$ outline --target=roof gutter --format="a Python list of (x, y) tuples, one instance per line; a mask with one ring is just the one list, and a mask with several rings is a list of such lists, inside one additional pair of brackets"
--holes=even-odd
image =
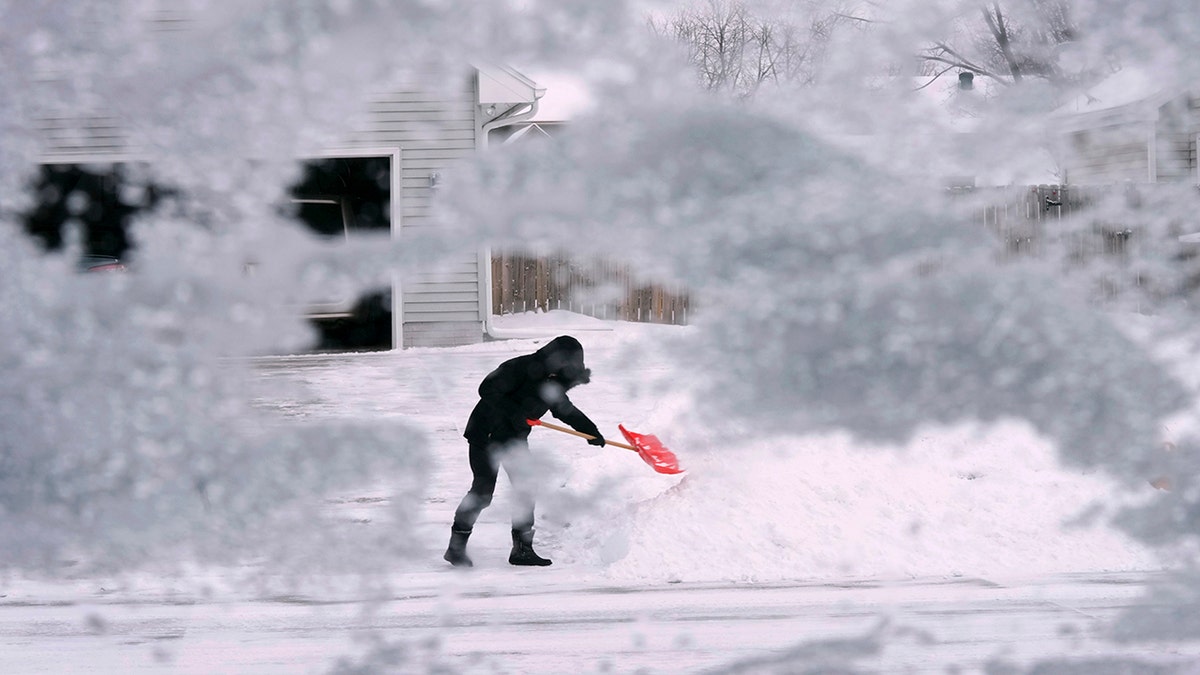
[[(490, 131), (529, 120), (537, 114), (539, 101), (545, 90), (535, 88), (535, 99), (531, 102), (517, 103), (481, 125), (480, 149), (484, 151), (488, 149)], [(484, 263), (484, 307), (482, 307), (483, 323), (483, 331), (486, 336), (493, 339), (506, 339), (526, 337), (515, 332), (507, 332), (494, 327), (492, 320), (493, 286), (491, 271), (491, 247), (485, 247), (481, 253)]]

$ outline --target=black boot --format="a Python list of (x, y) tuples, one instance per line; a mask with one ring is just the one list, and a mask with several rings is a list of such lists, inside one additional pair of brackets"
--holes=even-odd
[(513, 529), (512, 533), (513, 547), (509, 559), (510, 564), (524, 566), (547, 566), (552, 564), (551, 560), (541, 557), (534, 551), (532, 543), (534, 533), (532, 529), (521, 530)]
[(447, 561), (456, 567), (472, 567), (473, 563), (466, 554), (466, 545), (472, 529), (461, 529), (457, 527), (452, 527), (450, 541), (447, 549), (443, 557)]

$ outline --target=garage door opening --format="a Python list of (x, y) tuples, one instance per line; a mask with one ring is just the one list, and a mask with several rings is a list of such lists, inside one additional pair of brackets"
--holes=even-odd
[[(290, 188), (291, 202), (287, 207), (293, 216), (321, 237), (350, 239), (356, 236), (386, 234), (392, 231), (393, 159), (390, 155), (339, 155), (304, 160), (300, 180)], [(395, 343), (391, 286), (367, 289), (350, 297), (339, 297), (331, 290), (330, 297), (324, 298), (306, 308), (306, 319), (316, 328), (317, 338), (312, 350), (319, 351), (375, 350), (391, 349)]]

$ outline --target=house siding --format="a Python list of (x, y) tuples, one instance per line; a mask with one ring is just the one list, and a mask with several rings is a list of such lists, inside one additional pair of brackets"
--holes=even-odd
[[(477, 153), (476, 93), (473, 78), (463, 76), (461, 85), (449, 88), (432, 84), (426, 90), (386, 92), (372, 97), (344, 140), (324, 155), (365, 149), (380, 150), (400, 149), (400, 191), (396, 227), (402, 242), (405, 231), (431, 226), (432, 174), (446, 171)], [(419, 271), (401, 286), (402, 347), (439, 347), (478, 343), (483, 340), (483, 280), (477, 252), (473, 247), (439, 270)], [(128, 160), (139, 155), (122, 121), (101, 113), (84, 115), (63, 111), (47, 111), (38, 121), (41, 163), (61, 163)]]
[(1160, 107), (1156, 129), (1156, 178), (1158, 182), (1195, 182), (1195, 135), (1200, 128), (1197, 122), (1197, 112), (1190, 97), (1182, 97)]
[(118, 159), (127, 158), (134, 153), (128, 134), (117, 118), (104, 115), (72, 115), (66, 112), (46, 114), (35, 121), (35, 128), (40, 144), (40, 162), (45, 163), (80, 163), (95, 160), (96, 156)]
[(1188, 134), (1182, 131), (1160, 131), (1156, 136), (1156, 177), (1158, 182), (1180, 182), (1190, 180), (1194, 173), (1190, 152), (1191, 140)]
[(1173, 98), (1134, 119), (1127, 114), (1123, 119), (1119, 110), (1084, 122), (1069, 122), (1070, 126), (1064, 133), (1063, 161), (1070, 184), (1095, 185), (1128, 182), (1197, 182), (1197, 136), (1200, 132), (1200, 99), (1187, 95)]
[(1088, 129), (1073, 132), (1068, 139), (1064, 162), (1069, 182), (1076, 184), (1101, 184), (1130, 181), (1137, 182), (1148, 182), (1150, 173), (1150, 128), (1144, 124), (1130, 124)]
[[(475, 154), (477, 134), (475, 83), (465, 76), (460, 86), (450, 89), (432, 86), (422, 91), (389, 92), (372, 98), (363, 117), (348, 139), (347, 147), (399, 147), (401, 151), (400, 242), (406, 233), (431, 225), (432, 185), (431, 176), (436, 173), (443, 174)], [(481, 295), (484, 281), (480, 274), (476, 251), (471, 249), (434, 269), (419, 270), (402, 280), (400, 297), (402, 305), (403, 333), (402, 347), (443, 347), (477, 343), (483, 341), (483, 323)]]
[(1194, 182), (1200, 183), (1200, 148), (1200, 144), (1197, 140), (1200, 135), (1200, 97), (1188, 96), (1187, 101), (1189, 128), (1188, 151), (1188, 165), (1192, 173), (1192, 178)]

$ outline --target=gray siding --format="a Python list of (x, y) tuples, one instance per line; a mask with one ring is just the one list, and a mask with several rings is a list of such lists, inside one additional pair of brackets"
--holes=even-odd
[(124, 127), (117, 118), (103, 115), (72, 115), (65, 111), (61, 113), (51, 113), (38, 119), (36, 129), (41, 150), (41, 161), (48, 163), (69, 163), (93, 160), (98, 156), (118, 158), (127, 158), (131, 153), (131, 144)]
[[(372, 97), (353, 130), (333, 152), (367, 148), (385, 150), (400, 148), (399, 224), (401, 242), (405, 231), (430, 226), (431, 173), (444, 174), (457, 164), (473, 156), (477, 150), (476, 92), (474, 79), (465, 74), (458, 86), (448, 88), (432, 83), (426, 90), (392, 92)], [(402, 287), (403, 347), (455, 346), (483, 341), (484, 283), (477, 252), (466, 252), (445, 271), (421, 271)], [(100, 114), (84, 116), (66, 111), (45, 113), (39, 123), (41, 161), (48, 163), (130, 159), (136, 152), (120, 119)]]
[(1115, 113), (1094, 119), (1082, 126), (1077, 126), (1066, 134), (1063, 156), (1069, 182), (1075, 184), (1109, 184), (1127, 182), (1197, 182), (1197, 136), (1200, 132), (1200, 100), (1190, 95), (1181, 95), (1164, 103), (1140, 119), (1123, 119)]
[(479, 272), (478, 256), (474, 253), (465, 253), (458, 262), (453, 262), (431, 270), (417, 272), (407, 277), (401, 284), (404, 326), (403, 347), (430, 347), (472, 344), (483, 341), (483, 320), (480, 295), (483, 282)]
[(1150, 137), (1150, 126), (1139, 123), (1087, 129), (1071, 133), (1066, 143), (1064, 162), (1069, 182), (1075, 184), (1105, 184), (1129, 181), (1146, 183), (1149, 179)]
[(1194, 174), (1194, 169), (1190, 169), (1191, 162), (1190, 153), (1191, 139), (1185, 132), (1179, 131), (1160, 130), (1156, 136), (1156, 176), (1158, 182), (1180, 182), (1190, 180)]
[(482, 341), (482, 330), (480, 325), (474, 325), (463, 322), (443, 322), (439, 323), (424, 323), (406, 324), (404, 334), (404, 347), (433, 347), (475, 344)]
[(1158, 182), (1195, 182), (1195, 148), (1194, 138), (1197, 131), (1196, 111), (1190, 97), (1181, 97), (1160, 107), (1156, 132), (1156, 177)]
[(1189, 132), (1188, 147), (1188, 164), (1192, 172), (1194, 182), (1200, 182), (1200, 146), (1196, 139), (1200, 134), (1200, 96), (1188, 96), (1187, 103)]
[[(347, 141), (348, 147), (399, 147), (401, 151), (401, 243), (405, 232), (429, 226), (432, 191), (430, 177), (434, 172), (444, 174), (476, 153), (477, 135), (475, 84), (471, 78), (464, 77), (460, 86), (452, 89), (430, 87), (424, 91), (393, 92), (379, 96), (369, 102), (366, 115)], [(483, 340), (482, 292), (485, 281), (481, 276), (477, 252), (468, 252), (441, 269), (419, 271), (402, 282), (403, 347), (438, 347), (478, 343)]]

